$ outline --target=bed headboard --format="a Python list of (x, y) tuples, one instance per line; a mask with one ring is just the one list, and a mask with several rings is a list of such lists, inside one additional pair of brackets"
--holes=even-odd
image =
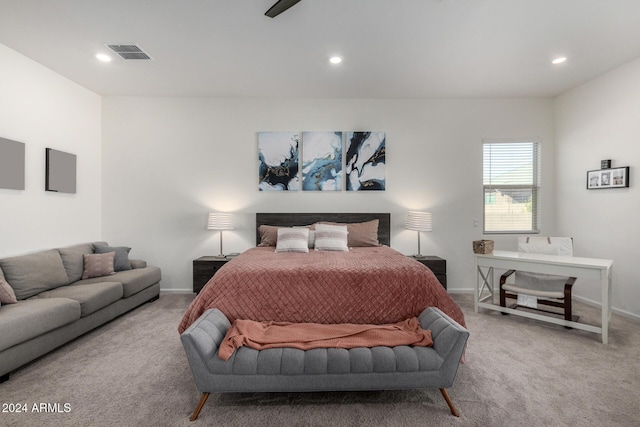
[(257, 228), (261, 225), (269, 225), (287, 227), (309, 225), (321, 221), (325, 221), (347, 223), (356, 223), (370, 221), (375, 219), (379, 219), (378, 237), (380, 244), (390, 246), (390, 213), (256, 213), (256, 243), (261, 239)]

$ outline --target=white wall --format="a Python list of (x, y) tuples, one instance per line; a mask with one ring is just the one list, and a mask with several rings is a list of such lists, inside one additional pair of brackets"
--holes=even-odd
[[(417, 234), (403, 229), (406, 212), (410, 209), (429, 210), (434, 214), (434, 232), (422, 236), (422, 253), (440, 255), (448, 260), (449, 289), (472, 289), (475, 277), (471, 240), (482, 238), (481, 228), (473, 228), (473, 217), (482, 220), (481, 143), (482, 138), (539, 137), (543, 142), (543, 231), (554, 232), (554, 157), (552, 101), (544, 99), (522, 100), (348, 100), (240, 99), (105, 97), (103, 103), (103, 237), (112, 244), (125, 244), (133, 246), (131, 256), (143, 258), (163, 269), (162, 289), (167, 290), (189, 290), (192, 285), (192, 260), (200, 256), (218, 254), (218, 234), (205, 229), (207, 212), (213, 210), (238, 212), (238, 229), (225, 233), (225, 252), (241, 251), (255, 245), (255, 212), (330, 211), (350, 212), (382, 211), (392, 213), (392, 247), (408, 254), (417, 251)], [(387, 188), (385, 192), (287, 193), (259, 192), (257, 182), (257, 132), (280, 130), (378, 130), (387, 132)], [(502, 237), (496, 243), (501, 249), (515, 249), (515, 237)]]
[[(5, 46), (0, 44), (0, 136), (26, 144), (25, 191), (0, 189), (0, 257), (14, 255), (93, 240), (100, 238), (102, 217), (101, 212), (101, 100), (99, 96), (77, 85)], [(77, 155), (77, 194), (62, 194), (45, 191), (45, 146)]]
[[(640, 317), (640, 290), (637, 267), (640, 256), (640, 225), (635, 218), (640, 207), (639, 182), (637, 178), (640, 153), (640, 58), (606, 74), (557, 98), (555, 104), (558, 178), (557, 207), (558, 228), (562, 234), (574, 237), (576, 255), (614, 260), (613, 291), (613, 307)], [(601, 159), (611, 159), (613, 166), (630, 166), (630, 188), (599, 190), (586, 190), (586, 171), (600, 168)], [(598, 283), (581, 284), (573, 288), (576, 295), (598, 303), (601, 301)]]

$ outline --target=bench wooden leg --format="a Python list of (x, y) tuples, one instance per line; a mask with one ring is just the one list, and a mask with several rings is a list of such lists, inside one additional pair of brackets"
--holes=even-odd
[(209, 396), (209, 392), (204, 392), (206, 393), (203, 393), (197, 406), (195, 410), (190, 419), (190, 421), (195, 421), (197, 418), (202, 408), (206, 402)]
[(453, 416), (459, 417), (459, 413), (458, 412), (454, 406), (447, 392), (444, 388), (440, 388), (440, 390), (449, 407), (451, 412)]

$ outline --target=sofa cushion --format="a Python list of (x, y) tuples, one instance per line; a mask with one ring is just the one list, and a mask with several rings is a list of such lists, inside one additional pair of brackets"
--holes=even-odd
[(53, 249), (32, 254), (1, 259), (0, 263), (6, 279), (14, 290), (18, 300), (23, 300), (39, 293), (45, 291), (67, 284), (69, 280), (58, 249)]
[(95, 244), (94, 246), (96, 254), (102, 254), (111, 252), (115, 252), (114, 269), (116, 272), (118, 271), (131, 270), (131, 265), (128, 255), (131, 249), (130, 247), (115, 247)]
[(81, 317), (84, 317), (97, 311), (119, 300), (123, 297), (123, 285), (118, 282), (109, 282), (98, 283), (81, 285), (73, 284), (61, 287), (38, 294), (34, 299), (47, 298), (66, 298), (77, 301), (80, 305), (81, 309)]
[(72, 283), (81, 279), (84, 267), (84, 263), (83, 254), (93, 254), (93, 244), (89, 243), (77, 245), (57, 249), (60, 253), (65, 269), (69, 278), (68, 283)]
[(83, 279), (73, 285), (89, 284), (102, 282), (106, 280), (116, 282), (122, 283), (123, 287), (123, 295), (125, 299), (157, 283), (161, 280), (161, 272), (159, 268), (154, 266), (150, 266), (146, 267), (117, 272), (105, 278), (97, 278)]
[(0, 342), (0, 351), (29, 340), (79, 319), (81, 314), (80, 304), (74, 300), (62, 298), (53, 298), (49, 299), (29, 299), (13, 304), (0, 307)]

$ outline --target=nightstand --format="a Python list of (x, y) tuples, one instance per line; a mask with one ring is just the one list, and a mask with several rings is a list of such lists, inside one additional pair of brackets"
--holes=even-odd
[(422, 256), (418, 257), (414, 256), (408, 256), (411, 258), (421, 263), (430, 269), (445, 289), (447, 289), (446, 260), (436, 256)]
[(227, 257), (223, 258), (212, 256), (203, 256), (193, 261), (193, 292), (197, 294), (222, 266), (232, 258)]

